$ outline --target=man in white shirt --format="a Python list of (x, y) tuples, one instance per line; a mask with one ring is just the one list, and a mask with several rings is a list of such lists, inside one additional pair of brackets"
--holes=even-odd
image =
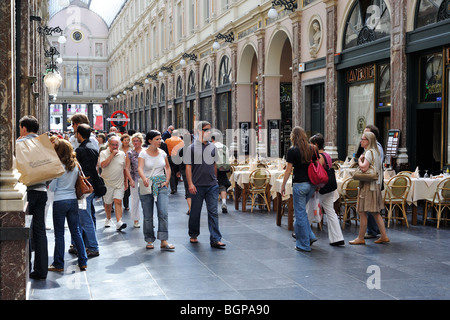
[[(89, 121), (87, 116), (83, 113), (75, 113), (70, 119), (72, 126), (74, 130), (74, 135), (72, 135), (69, 139), (69, 141), (72, 145), (75, 151), (77, 149), (80, 144), (77, 140), (76, 135), (77, 137), (77, 129), (80, 124), (85, 124), (89, 125)], [(92, 143), (97, 149), (98, 151), (99, 146), (95, 135), (92, 131), (89, 139)]]
[(114, 201), (115, 209), (115, 213), (117, 221), (116, 227), (118, 231), (126, 228), (127, 224), (122, 222), (122, 200), (124, 196), (124, 192), (128, 185), (128, 179), (131, 184), (133, 180), (126, 169), (126, 156), (124, 152), (119, 150), (119, 137), (113, 135), (109, 140), (108, 148), (100, 153), (99, 160), (102, 171), (101, 175), (104, 180), (107, 191), (104, 197), (105, 210), (107, 218), (105, 222), (105, 227), (111, 227), (111, 216), (112, 204)]

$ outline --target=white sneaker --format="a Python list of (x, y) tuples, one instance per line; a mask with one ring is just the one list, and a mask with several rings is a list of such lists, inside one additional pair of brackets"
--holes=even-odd
[(117, 231), (121, 231), (121, 230), (126, 228), (127, 226), (127, 224), (122, 222), (122, 220), (119, 220), (116, 225), (116, 227)]
[(135, 221), (134, 224), (134, 228), (140, 228), (140, 225), (138, 221)]
[(105, 228), (106, 228), (111, 226), (112, 224), (112, 223), (111, 219), (106, 219), (105, 222), (105, 226), (104, 224)]

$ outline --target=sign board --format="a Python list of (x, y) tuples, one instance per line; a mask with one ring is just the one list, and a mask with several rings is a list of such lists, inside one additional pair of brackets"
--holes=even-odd
[(106, 119), (107, 121), (111, 121), (111, 124), (114, 126), (118, 126), (125, 127), (128, 123), (130, 121), (126, 112), (125, 112), (121, 110), (117, 110), (119, 111), (115, 111), (111, 116), (111, 117)]
[(385, 155), (390, 157), (393, 158), (397, 157), (398, 148), (400, 140), (400, 130), (398, 129), (390, 129), (388, 132), (387, 142)]

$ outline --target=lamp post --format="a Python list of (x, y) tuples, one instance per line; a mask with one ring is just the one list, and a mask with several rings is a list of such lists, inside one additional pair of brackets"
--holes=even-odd
[(293, 12), (297, 9), (297, 5), (296, 0), (273, 0), (271, 9), (268, 12), (268, 17), (271, 19), (275, 19), (278, 17), (278, 13), (276, 9), (275, 10), (275, 6), (284, 6), (285, 11), (286, 10), (289, 10)]

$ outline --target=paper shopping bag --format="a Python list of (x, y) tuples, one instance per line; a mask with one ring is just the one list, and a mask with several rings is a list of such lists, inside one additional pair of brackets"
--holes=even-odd
[(16, 167), (21, 175), (19, 181), (25, 185), (30, 186), (47, 181), (49, 181), (62, 175), (65, 171), (63, 166), (47, 134), (43, 134), (34, 138), (21, 140), (16, 143)]

